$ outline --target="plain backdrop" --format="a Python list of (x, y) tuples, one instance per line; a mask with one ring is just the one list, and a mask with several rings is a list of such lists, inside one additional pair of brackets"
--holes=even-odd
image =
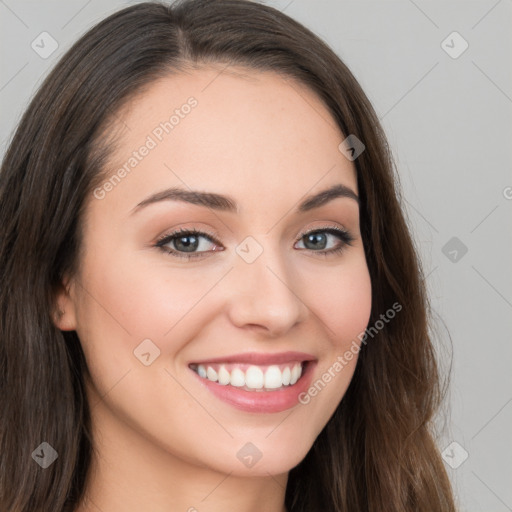
[[(446, 426), (438, 443), (457, 494), (461, 511), (512, 512), (512, 371), (512, 300), (511, 243), (512, 175), (511, 171), (512, 113), (512, 0), (446, 1), (406, 0), (355, 1), (335, 0), (286, 0), (266, 2), (306, 25), (326, 41), (349, 66), (372, 102), (386, 130), (398, 169), (409, 222), (423, 262), (438, 335), (436, 339), (443, 367), (449, 369), (450, 344), (454, 344), (451, 383), (445, 414), (438, 420)], [(0, 0), (0, 154), (4, 153), (15, 126), (43, 77), (70, 45), (91, 26), (114, 11), (133, 2), (109, 0), (28, 1)], [(43, 55), (53, 49), (51, 44), (58, 45), (51, 55)]]

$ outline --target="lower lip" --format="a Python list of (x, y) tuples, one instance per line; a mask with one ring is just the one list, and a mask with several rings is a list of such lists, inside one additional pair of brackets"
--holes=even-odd
[(316, 362), (312, 361), (308, 361), (301, 377), (294, 385), (288, 386), (278, 390), (260, 391), (248, 391), (229, 385), (222, 385), (201, 377), (193, 370), (191, 370), (204, 386), (217, 397), (223, 401), (238, 409), (246, 412), (263, 413), (275, 413), (287, 410), (295, 406), (299, 403), (299, 395), (307, 390), (312, 379), (313, 372)]

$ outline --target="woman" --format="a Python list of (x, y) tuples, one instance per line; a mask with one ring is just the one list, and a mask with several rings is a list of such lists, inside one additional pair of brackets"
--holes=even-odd
[(455, 511), (449, 482), (433, 437), (431, 421), (442, 397), (434, 352), (428, 333), (428, 307), (420, 265), (400, 207), (391, 158), (374, 110), (350, 71), (328, 47), (308, 30), (274, 8), (239, 0), (188, 0), (169, 6), (145, 2), (117, 12), (86, 33), (57, 64), (26, 111), (2, 164), (0, 195), (1, 340), (0, 509), (8, 511), (254, 510), (277, 511)]

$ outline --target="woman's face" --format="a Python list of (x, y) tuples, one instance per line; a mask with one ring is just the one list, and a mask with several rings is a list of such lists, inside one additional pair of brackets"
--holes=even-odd
[[(358, 335), (366, 329), (371, 307), (371, 285), (360, 234), (358, 201), (346, 189), (358, 195), (355, 166), (337, 149), (344, 138), (326, 107), (308, 88), (270, 73), (207, 67), (157, 81), (115, 116), (115, 132), (120, 134), (119, 144), (109, 163), (109, 177), (93, 192), (86, 203), (83, 245), (79, 274), (69, 280), (69, 293), (58, 296), (63, 313), (59, 327), (78, 331), (92, 379), (87, 385), (95, 428), (107, 436), (115, 431), (120, 446), (142, 438), (171, 460), (240, 475), (284, 474), (301, 461), (335, 410), (349, 385), (357, 360)], [(339, 193), (317, 195), (336, 186)], [(354, 358), (343, 357), (348, 350)]]

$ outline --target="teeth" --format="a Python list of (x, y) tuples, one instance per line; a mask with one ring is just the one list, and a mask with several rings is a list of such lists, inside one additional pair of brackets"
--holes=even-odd
[(279, 365), (273, 365), (266, 367), (262, 367), (254, 365), (229, 365), (225, 364), (217, 365), (199, 365), (193, 368), (200, 377), (205, 378), (213, 382), (217, 382), (221, 385), (230, 385), (236, 387), (242, 388), (249, 391), (254, 390), (258, 391), (279, 389), (285, 386), (294, 385), (302, 375), (302, 364), (298, 362)]
[(246, 386), (253, 389), (259, 389), (263, 388), (264, 382), (264, 375), (262, 371), (259, 367), (255, 366), (250, 366), (247, 370), (245, 376)]
[(264, 377), (264, 387), (268, 389), (275, 389), (281, 387), (283, 383), (282, 380), (282, 373), (278, 366), (270, 366), (267, 370)]
[(197, 373), (198, 373), (200, 377), (205, 378), (207, 377), (207, 373), (206, 370), (203, 365), (199, 365), (197, 369)]
[(282, 381), (283, 385), (289, 385), (290, 383), (291, 375), (291, 371), (289, 367), (286, 367), (282, 373)]
[(301, 374), (301, 370), (300, 367), (294, 366), (292, 370), (291, 371), (290, 385), (292, 385), (296, 383), (299, 378)]
[(226, 385), (230, 383), (230, 374), (223, 365), (222, 365), (219, 370), (218, 375), (218, 380), (219, 384), (224, 385)]
[(206, 375), (209, 380), (212, 381), (217, 381), (218, 379), (218, 375), (216, 371), (212, 368), (209, 366), (208, 366), (206, 371)]
[(230, 383), (232, 386), (239, 387), (245, 386), (245, 373), (241, 370), (239, 368), (235, 368), (231, 373)]

